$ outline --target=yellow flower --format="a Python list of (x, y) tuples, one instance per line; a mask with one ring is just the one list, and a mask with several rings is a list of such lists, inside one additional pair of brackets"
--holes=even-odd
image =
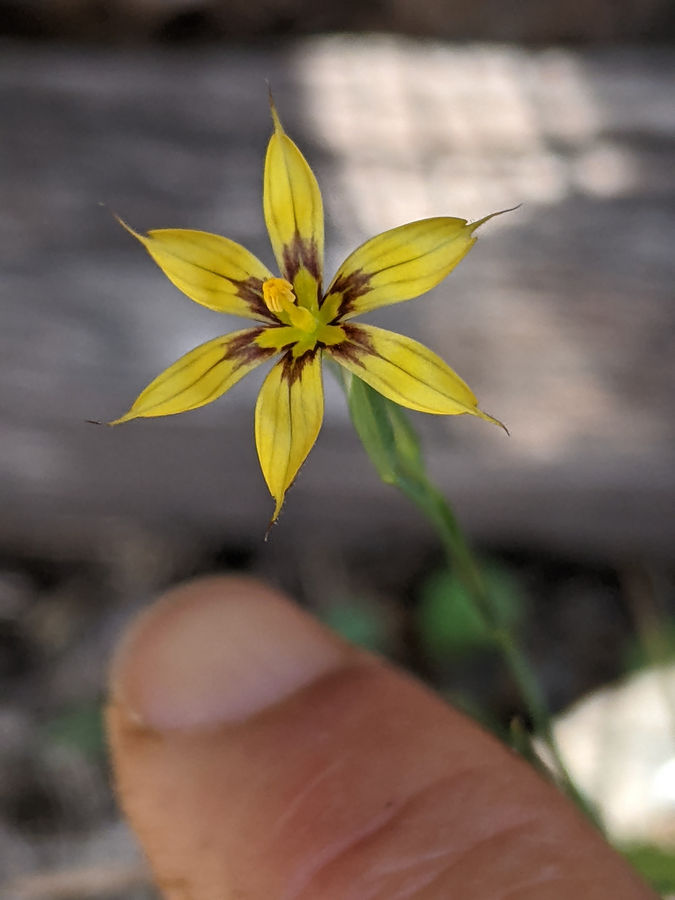
[(278, 517), (286, 493), (317, 438), (323, 418), (322, 356), (326, 354), (386, 397), (407, 408), (435, 414), (471, 414), (500, 425), (498, 421), (477, 408), (477, 400), (465, 382), (436, 355), (415, 340), (374, 326), (352, 323), (353, 317), (377, 308), (417, 297), (442, 281), (475, 244), (474, 230), (492, 216), (473, 223), (458, 218), (432, 217), (389, 230), (364, 243), (345, 260), (325, 292), (322, 287), (324, 231), (322, 199), (315, 176), (297, 146), (286, 135), (272, 103), (274, 128), (265, 159), (263, 201), (265, 220), (281, 277), (276, 276), (243, 246), (221, 236), (194, 230), (171, 229), (151, 230), (145, 237), (125, 226), (139, 240), (172, 283), (194, 301), (219, 312), (241, 316), (257, 323), (254, 327), (212, 339), (184, 355), (145, 388), (127, 413), (109, 424), (114, 425), (136, 418), (175, 414), (203, 406), (219, 397), (250, 371), (275, 355), (279, 357), (263, 383), (255, 409), (255, 438), (263, 475), (276, 504), (272, 521)]

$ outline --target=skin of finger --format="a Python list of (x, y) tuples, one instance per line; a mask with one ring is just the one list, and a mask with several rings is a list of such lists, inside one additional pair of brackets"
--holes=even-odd
[(654, 897), (557, 792), (507, 750), (412, 679), (355, 651), (350, 663), (247, 721), (210, 730), (156, 732), (144, 727), (113, 701), (108, 711), (109, 735), (120, 800), (144, 847), (163, 892), (171, 900), (316, 900), (392, 900), (398, 898), (484, 900), (566, 900), (576, 896), (591, 900), (639, 900)]

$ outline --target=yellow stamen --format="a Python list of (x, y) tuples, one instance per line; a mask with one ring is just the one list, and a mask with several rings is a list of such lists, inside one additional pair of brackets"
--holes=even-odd
[(262, 283), (263, 298), (266, 305), (271, 312), (278, 313), (282, 311), (285, 305), (296, 303), (296, 297), (294, 293), (292, 284), (285, 279), (274, 277), (266, 280)]

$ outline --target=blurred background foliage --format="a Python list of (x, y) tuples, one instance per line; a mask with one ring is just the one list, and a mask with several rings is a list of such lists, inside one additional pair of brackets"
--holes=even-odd
[(667, 0), (521, 2), (516, 9), (497, 0), (384, 0), (319, 4), (294, 0), (0, 0), (0, 99), (4, 126), (0, 152), (0, 420), (0, 895), (15, 900), (146, 900), (155, 896), (133, 840), (118, 815), (111, 791), (102, 730), (106, 663), (123, 627), (157, 593), (178, 580), (211, 571), (247, 572), (276, 582), (346, 637), (405, 666), (490, 728), (530, 752), (529, 722), (521, 699), (428, 526), (404, 500), (380, 484), (350, 428), (343, 398), (326, 376), (327, 424), (267, 545), (261, 541), (271, 508), (257, 468), (250, 428), (255, 384), (190, 417), (109, 432), (84, 422), (118, 415), (143, 384), (187, 348), (231, 327), (180, 298), (111, 219), (112, 209), (140, 228), (183, 226), (223, 232), (269, 260), (260, 207), (261, 162), (269, 129), (264, 79), (270, 79), (287, 128), (314, 165), (324, 189), (331, 266), (368, 235), (423, 215), (454, 214), (474, 218), (523, 201), (521, 210), (494, 223), (443, 288), (374, 320), (428, 342), (469, 380), (485, 407), (509, 423), (510, 441), (472, 422), (416, 418), (433, 475), (447, 492), (476, 547), (499, 614), (526, 649), (557, 721), (557, 736), (574, 777), (600, 810), (610, 837), (663, 893), (675, 892), (675, 600), (673, 282), (672, 236), (675, 225), (675, 11)]

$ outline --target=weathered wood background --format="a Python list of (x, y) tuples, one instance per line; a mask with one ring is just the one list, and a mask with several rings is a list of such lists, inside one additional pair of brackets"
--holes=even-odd
[[(443, 213), (471, 218), (520, 203), (522, 208), (485, 226), (475, 249), (442, 286), (423, 298), (372, 315), (370, 320), (425, 340), (467, 379), (485, 409), (507, 422), (512, 437), (468, 417), (420, 417), (431, 465), (470, 529), (482, 540), (509, 546), (532, 545), (614, 557), (618, 554), (665, 555), (673, 545), (674, 395), (675, 52), (651, 50), (531, 51), (484, 46), (454, 47), (392, 38), (311, 38), (272, 49), (112, 50), (0, 44), (0, 285), (2, 309), (0, 335), (0, 541), (78, 548), (107, 527), (144, 522), (180, 534), (206, 534), (228, 540), (261, 540), (272, 506), (258, 468), (252, 434), (255, 375), (200, 412), (111, 429), (85, 424), (119, 415), (148, 381), (184, 351), (239, 324), (203, 309), (179, 294), (112, 217), (117, 212), (138, 228), (185, 226), (225, 233), (271, 262), (261, 211), (261, 165), (270, 128), (265, 80), (270, 80), (286, 127), (307, 154), (322, 184), (327, 215), (328, 270), (369, 235), (414, 218)], [(273, 540), (294, 545), (302, 536), (348, 543), (395, 529), (419, 531), (417, 516), (376, 478), (350, 428), (342, 397), (328, 374), (326, 425), (289, 498)]]

